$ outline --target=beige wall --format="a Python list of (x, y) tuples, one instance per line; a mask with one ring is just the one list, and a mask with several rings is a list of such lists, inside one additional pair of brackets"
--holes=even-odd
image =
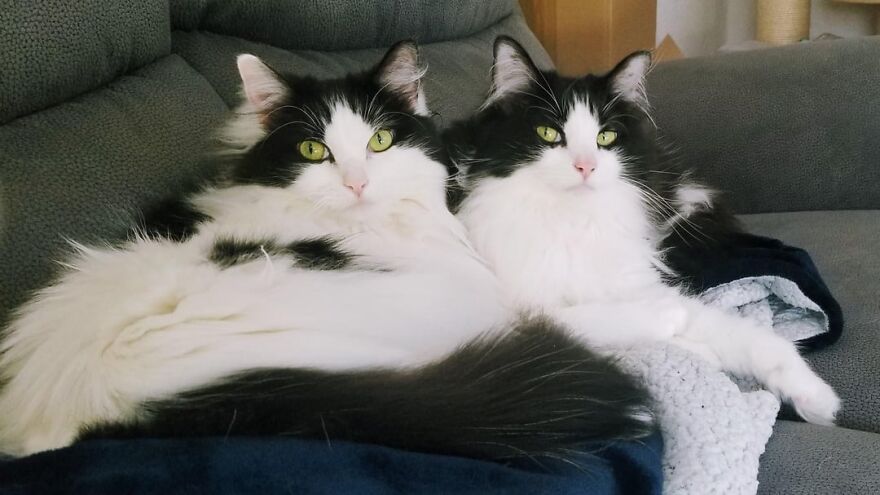
[[(670, 33), (687, 56), (696, 56), (714, 53), (724, 45), (735, 45), (755, 38), (755, 0), (657, 0), (657, 42)], [(811, 0), (811, 38), (827, 32), (845, 37), (862, 36), (873, 33), (873, 19), (870, 6), (845, 4), (831, 0)]]

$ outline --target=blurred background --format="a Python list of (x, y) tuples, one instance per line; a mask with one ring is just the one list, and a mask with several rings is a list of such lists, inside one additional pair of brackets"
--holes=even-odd
[(718, 52), (757, 49), (770, 46), (874, 35), (880, 25), (880, 0), (520, 0), (528, 22), (548, 51), (561, 72), (572, 75), (607, 70), (623, 56), (635, 50), (656, 48), (658, 57), (663, 60), (687, 57), (709, 56)]

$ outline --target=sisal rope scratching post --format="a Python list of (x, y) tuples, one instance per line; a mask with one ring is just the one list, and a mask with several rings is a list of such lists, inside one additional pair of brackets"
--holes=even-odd
[(781, 45), (798, 42), (809, 37), (810, 21), (810, 0), (757, 0), (757, 40), (768, 44)]

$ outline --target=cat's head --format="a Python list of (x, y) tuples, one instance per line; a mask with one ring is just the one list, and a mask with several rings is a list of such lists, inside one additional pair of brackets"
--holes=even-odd
[(391, 48), (380, 63), (368, 71), (333, 80), (324, 80), (280, 74), (252, 55), (240, 55), (237, 61), (245, 98), (238, 117), (227, 126), (225, 140), (238, 156), (232, 176), (234, 182), (287, 189), (319, 207), (338, 211), (386, 205), (405, 200), (424, 203), (443, 201), (448, 161), (429, 116), (421, 84), (424, 69), (420, 65), (416, 43), (404, 41)]
[(606, 75), (569, 78), (560, 76), (554, 72), (539, 70), (522, 47), (510, 38), (502, 37), (495, 42), (495, 63), (492, 70), (492, 87), (485, 103), (467, 125), (455, 131), (466, 136), (452, 134), (453, 157), (459, 164), (466, 188), (473, 188), (484, 180), (515, 176), (553, 194), (584, 195), (643, 180), (655, 152), (655, 129), (647, 110), (648, 106), (644, 89), (644, 78), (651, 64), (649, 52), (637, 52), (627, 57)]

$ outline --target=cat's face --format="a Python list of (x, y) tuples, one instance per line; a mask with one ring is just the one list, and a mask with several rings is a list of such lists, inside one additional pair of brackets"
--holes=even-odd
[(589, 76), (573, 79), (538, 70), (523, 49), (512, 40), (501, 38), (496, 42), (493, 72), (493, 88), (487, 101), (465, 130), (469, 135), (462, 140), (469, 144), (463, 149), (451, 147), (461, 153), (459, 163), (465, 174), (465, 182), (471, 187), (488, 178), (503, 178), (513, 176), (526, 179), (535, 186), (556, 194), (587, 194), (639, 180), (645, 156), (650, 153), (654, 142), (653, 127), (644, 109), (647, 105), (642, 87), (642, 80), (650, 64), (648, 53), (634, 53), (605, 76)]
[(418, 52), (415, 43), (403, 42), (391, 48), (378, 67), (365, 73), (331, 81), (280, 76), (252, 55), (240, 55), (238, 64), (247, 101), (243, 109), (244, 116), (230, 128), (232, 138), (245, 151), (232, 177), (236, 182), (284, 188), (313, 203), (318, 208), (337, 210), (366, 209), (406, 200), (424, 203), (443, 200), (445, 180), (447, 176), (446, 158), (428, 114), (419, 81), (424, 71), (418, 66)]

